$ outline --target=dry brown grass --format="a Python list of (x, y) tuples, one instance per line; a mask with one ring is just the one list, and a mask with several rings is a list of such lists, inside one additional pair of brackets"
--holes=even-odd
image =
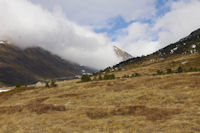
[[(156, 76), (146, 75), (142, 75), (141, 77), (122, 79), (118, 79), (106, 81), (99, 81), (84, 83), (77, 83), (77, 80), (59, 82), (57, 88), (31, 88), (23, 90), (6, 93), (0, 95), (0, 133), (83, 133), (132, 133), (191, 133), (200, 132), (200, 72), (191, 72), (189, 73), (173, 74)], [(156, 63), (137, 64), (129, 70), (117, 72), (117, 75), (131, 74), (135, 71), (141, 71), (138, 73), (153, 73), (152, 70), (155, 70), (159, 67), (163, 69), (170, 64), (171, 59)], [(174, 59), (175, 63), (186, 59), (186, 57), (182, 57), (179, 59), (178, 57)], [(187, 57), (187, 60), (192, 59), (196, 59), (197, 55)]]
[(66, 111), (65, 107), (63, 106), (55, 106), (51, 104), (30, 104), (28, 105), (19, 105), (6, 107), (2, 106), (4, 107), (0, 107), (0, 113), (3, 114), (5, 113), (8, 114), (20, 113), (24, 111), (25, 110), (27, 110), (31, 112), (31, 113), (35, 113), (40, 114), (47, 113), (49, 111)]
[(104, 109), (96, 108), (92, 108), (87, 112), (86, 113), (89, 118), (94, 119), (99, 119), (106, 118), (114, 116), (126, 116), (130, 115), (137, 116), (145, 116), (147, 120), (155, 121), (158, 120), (167, 119), (169, 116), (179, 114), (181, 112), (180, 109), (172, 109), (162, 108), (164, 109), (158, 108), (149, 108), (145, 106), (141, 106), (141, 105), (139, 106), (126, 106), (116, 107), (112, 109), (108, 109), (102, 108)]

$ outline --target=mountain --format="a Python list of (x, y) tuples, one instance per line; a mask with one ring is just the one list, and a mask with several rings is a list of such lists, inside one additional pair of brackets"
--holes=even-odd
[(196, 54), (200, 53), (200, 29), (194, 30), (191, 34), (175, 43), (173, 43), (159, 50), (152, 54), (146, 56), (138, 57), (131, 58), (125, 61), (123, 61), (113, 67), (118, 67), (126, 65), (140, 62), (144, 61), (153, 60), (162, 60), (168, 57), (175, 56), (187, 55)]
[(128, 53), (115, 46), (113, 46), (114, 48), (114, 50), (117, 56), (121, 58), (122, 58), (123, 61), (125, 61), (131, 58), (133, 58), (132, 55), (131, 55)]
[(175, 43), (171, 44), (164, 48), (156, 52), (156, 54), (165, 55), (181, 54), (185, 54), (185, 55), (187, 54), (200, 53), (200, 29), (196, 29), (198, 30), (193, 31), (190, 35), (182, 39)]
[(81, 75), (83, 72), (90, 73), (94, 72), (95, 70), (82, 66), (79, 65), (63, 59), (56, 55), (54, 55), (48, 51), (45, 50), (39, 47), (35, 47), (24, 49), (24, 50), (17, 47), (11, 44), (10, 44), (6, 41), (0, 41), (0, 82), (9, 85), (14, 85), (18, 82), (22, 83), (23, 84), (28, 84), (37, 82), (38, 80), (49, 79), (69, 79), (73, 78), (77, 75)]

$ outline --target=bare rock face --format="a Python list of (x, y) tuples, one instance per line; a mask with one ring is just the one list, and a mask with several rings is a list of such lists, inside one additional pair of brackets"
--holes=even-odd
[(132, 55), (131, 55), (128, 53), (115, 46), (114, 45), (114, 50), (117, 56), (121, 58), (122, 58), (123, 61), (125, 61), (131, 58), (133, 58)]

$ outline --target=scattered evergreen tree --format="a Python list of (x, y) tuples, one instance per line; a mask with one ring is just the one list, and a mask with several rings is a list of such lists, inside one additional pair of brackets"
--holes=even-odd
[(103, 80), (102, 75), (101, 77), (101, 73), (98, 78), (98, 80)]
[(130, 78), (128, 77), (130, 76), (125, 74), (122, 78)]
[(115, 75), (114, 74), (110, 74), (109, 76), (109, 74), (105, 74), (104, 76), (104, 80), (110, 80), (115, 79)]
[(195, 72), (200, 71), (200, 69), (196, 68), (190, 67), (188, 71), (191, 72)]
[(163, 75), (165, 73), (163, 71), (159, 70), (157, 70), (157, 75)]
[(173, 73), (172, 69), (167, 69), (167, 74), (169, 74)]
[(81, 80), (83, 82), (87, 82), (91, 81), (91, 79), (89, 75), (85, 74), (86, 75), (82, 75)]
[(93, 80), (96, 81), (97, 81), (97, 79), (95, 75)]
[(115, 79), (115, 75), (113, 74), (111, 74), (111, 79)]
[(19, 82), (17, 82), (15, 87), (18, 88), (22, 87), (21, 86), (21, 83)]
[(177, 70), (177, 73), (182, 73), (183, 71), (182, 67), (180, 65)]
[(110, 72), (111, 71), (111, 67), (107, 67), (104, 71), (105, 72)]
[(136, 73), (132, 74), (132, 77), (139, 77), (141, 75), (139, 73)]
[(51, 80), (50, 87), (57, 87), (57, 85), (55, 81), (56, 80)]
[(50, 88), (49, 83), (49, 81), (46, 81), (45, 87), (48, 88)]
[(108, 80), (109, 79), (109, 75), (105, 74), (107, 75), (104, 75), (104, 80)]
[(193, 69), (195, 73), (196, 72), (199, 70), (196, 68)]
[(118, 68), (118, 71), (121, 71), (122, 69), (123, 68)]

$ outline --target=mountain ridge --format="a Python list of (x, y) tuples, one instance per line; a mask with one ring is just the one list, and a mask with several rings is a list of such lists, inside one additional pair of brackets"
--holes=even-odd
[(126, 52), (122, 50), (116, 46), (113, 46), (115, 53), (118, 57), (122, 58), (122, 61), (125, 61), (131, 58), (133, 58), (133, 56)]
[(10, 85), (14, 85), (18, 82), (22, 83), (23, 84), (29, 84), (34, 83), (40, 80), (48, 79), (63, 78), (68, 79), (75, 78), (77, 74), (78, 75), (82, 75), (82, 70), (87, 71), (85, 72), (91, 73), (95, 71), (95, 70), (89, 68), (84, 66), (80, 66), (79, 64), (73, 63), (69, 61), (65, 60), (58, 56), (53, 54), (48, 51), (44, 49), (39, 47), (35, 47), (27, 48), (23, 50), (14, 45), (10, 44), (5, 41), (0, 41), (0, 82)]
[(151, 54), (146, 56), (138, 57), (131, 58), (125, 61), (123, 61), (113, 66), (113, 68), (114, 68), (127, 65), (129, 64), (136, 63), (147, 60), (157, 60), (165, 58), (170, 56), (177, 55), (187, 55), (191, 54), (200, 53), (200, 28), (192, 32), (187, 36), (174, 43), (170, 44), (163, 48)]

